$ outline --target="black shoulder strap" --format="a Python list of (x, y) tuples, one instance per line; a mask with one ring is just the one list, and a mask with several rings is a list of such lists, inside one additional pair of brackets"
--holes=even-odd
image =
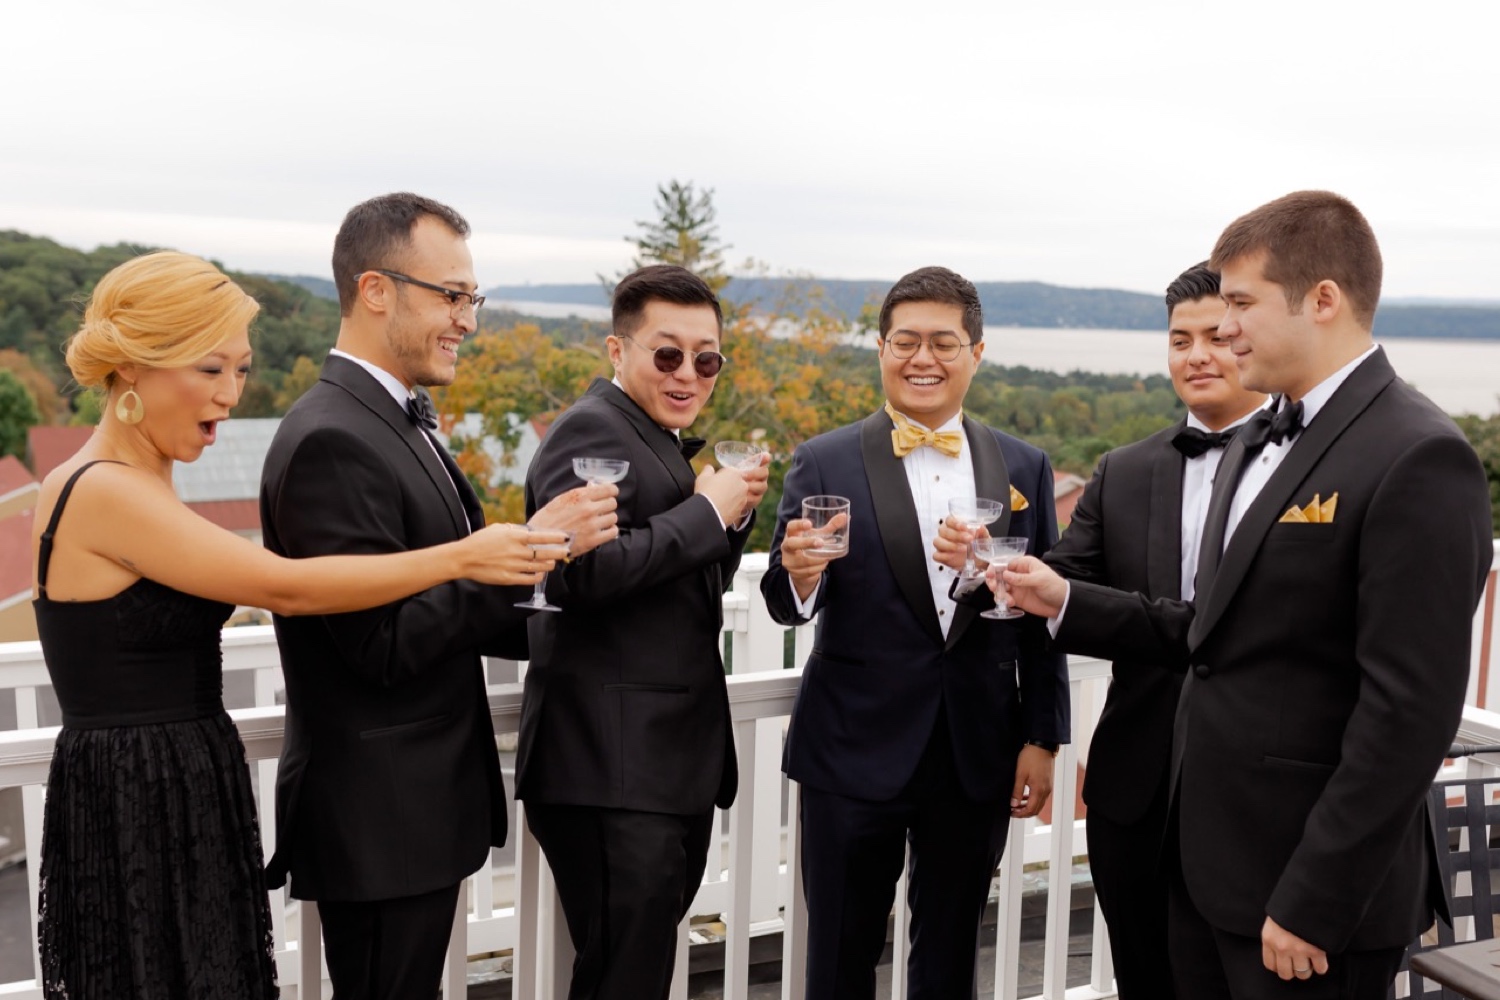
[(104, 462), (112, 464), (127, 464), (111, 460), (95, 460), (82, 465), (67, 480), (55, 504), (46, 529), (41, 536), (38, 559), (38, 580), (39, 590), (45, 595), (46, 585), (55, 532), (67, 501), (79, 477), (92, 466)]

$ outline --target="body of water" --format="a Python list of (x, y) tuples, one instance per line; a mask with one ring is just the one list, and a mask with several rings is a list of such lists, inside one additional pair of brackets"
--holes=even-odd
[[(1074, 370), (1120, 374), (1166, 374), (1167, 336), (1165, 332), (1039, 328), (985, 327), (986, 361), (1065, 373)], [(1457, 341), (1414, 339), (1377, 339), (1398, 373), (1450, 414), (1473, 413), (1488, 415), (1500, 412), (1500, 341)]]
[[(1077, 370), (1115, 374), (1166, 374), (1167, 334), (1162, 332), (1127, 330), (985, 327), (986, 361), (1064, 373)], [(1500, 341), (1458, 341), (1415, 339), (1378, 339), (1399, 374), (1449, 413), (1495, 414), (1500, 411)], [(509, 302), (504, 305), (530, 315), (553, 317), (573, 315), (592, 320), (608, 320), (608, 307), (534, 302)]]

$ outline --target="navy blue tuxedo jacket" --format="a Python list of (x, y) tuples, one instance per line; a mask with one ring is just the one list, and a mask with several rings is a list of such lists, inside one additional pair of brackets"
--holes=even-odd
[[(1069, 741), (1069, 694), (1065, 658), (1050, 651), (1044, 621), (1030, 616), (1006, 621), (981, 619), (976, 606), (960, 603), (945, 639), (925, 568), (933, 554), (923, 546), (905, 469), (892, 451), (890, 418), (882, 409), (863, 421), (814, 438), (798, 448), (785, 481), (770, 562), (761, 586), (773, 619), (788, 625), (802, 622), (779, 551), (788, 521), (800, 517), (803, 498), (824, 493), (851, 499), (850, 553), (830, 563), (818, 590), (814, 611), (820, 614), (814, 651), (806, 663), (785, 746), (784, 769), (792, 779), (827, 792), (872, 801), (888, 801), (906, 788), (926, 747), (940, 707), (946, 712), (957, 770), (967, 795), (978, 801), (997, 801), (1011, 795), (1017, 754), (1025, 740)], [(989, 526), (990, 534), (1027, 536), (1032, 554), (1042, 555), (1056, 540), (1052, 469), (1044, 452), (972, 420), (964, 420), (978, 495), (1005, 500), (1014, 486), (1030, 503)]]

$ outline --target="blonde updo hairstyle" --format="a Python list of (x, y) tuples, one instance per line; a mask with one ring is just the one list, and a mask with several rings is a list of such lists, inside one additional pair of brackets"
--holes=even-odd
[(246, 328), (259, 311), (259, 304), (210, 262), (177, 251), (160, 251), (137, 257), (114, 268), (98, 282), (89, 300), (81, 327), (66, 345), (66, 362), (78, 384), (108, 393), (114, 386), (120, 366), (133, 365), (148, 368), (181, 368), (193, 363), (209, 354), (235, 332)]

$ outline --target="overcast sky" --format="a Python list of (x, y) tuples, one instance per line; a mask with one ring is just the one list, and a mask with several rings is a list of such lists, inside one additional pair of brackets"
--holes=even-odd
[(828, 277), (893, 278), (921, 264), (944, 263), (977, 280), (1025, 280), (1159, 292), (1180, 270), (1206, 256), (1217, 234), (1234, 216), (1295, 188), (1326, 187), (1351, 197), (1371, 219), (1385, 251), (1387, 295), (1500, 298), (1500, 76), (1488, 3), (1281, 2), (853, 2), (466, 2), (27, 2), (6, 4), (0, 59), (0, 224), (87, 248), (117, 240), (166, 245), (212, 256), (237, 269), (326, 275), (333, 231), (350, 205), (385, 190), (412, 189), (451, 203), (471, 220), (480, 284), (584, 281), (626, 265), (635, 220), (649, 216), (655, 184), (673, 177), (713, 188), (731, 259)]

